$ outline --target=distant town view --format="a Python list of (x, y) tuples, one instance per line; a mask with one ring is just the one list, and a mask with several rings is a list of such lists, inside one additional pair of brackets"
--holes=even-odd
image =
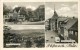
[[(4, 26), (4, 31), (3, 29), (4, 33), (3, 36), (4, 34), (4, 47), (7, 48), (41, 48), (45, 47), (45, 42), (44, 29), (30, 29), (32, 28), (28, 29), (15, 29), (17, 30), (13, 29), (13, 27), (8, 26)], [(27, 27), (26, 25), (25, 27)]]

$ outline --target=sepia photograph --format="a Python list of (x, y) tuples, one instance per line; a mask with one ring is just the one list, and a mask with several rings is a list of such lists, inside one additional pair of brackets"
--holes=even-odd
[(0, 0), (0, 50), (80, 50), (80, 42), (79, 44), (80, 39), (80, 35), (79, 32), (80, 34), (79, 27), (80, 29), (79, 25), (80, 21), (79, 22), (80, 16), (79, 18), (80, 14), (80, 0)]
[(79, 20), (77, 19), (79, 19), (78, 14), (78, 2), (58, 2), (60, 1), (56, 2), (50, 2), (44, 1), (46, 2), (3, 2), (3, 9), (2, 7), (3, 11), (3, 27), (2, 25), (3, 31), (2, 29), (3, 33), (3, 48), (46, 48), (61, 47), (77, 47), (79, 42), (78, 25)]
[(3, 42), (4, 46), (2, 47), (7, 48), (44, 48), (45, 46), (45, 36), (44, 29), (40, 27), (44, 27), (42, 26), (21, 26), (17, 25), (19, 26), (14, 25), (14, 26), (9, 25), (5, 25), (3, 29), (5, 29), (2, 31), (4, 31), (3, 35), (3, 39), (4, 41)]
[(46, 19), (45, 24), (45, 29), (46, 39), (46, 43), (78, 43), (78, 3), (76, 2), (46, 2), (45, 5), (45, 21)]
[(15, 25), (13, 24), (18, 25), (44, 25), (45, 19), (45, 11), (44, 2), (4, 2), (3, 5), (3, 20), (4, 24), (9, 25)]

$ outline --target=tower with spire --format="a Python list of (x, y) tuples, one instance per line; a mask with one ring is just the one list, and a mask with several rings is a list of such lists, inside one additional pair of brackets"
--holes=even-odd
[(51, 25), (51, 30), (58, 32), (57, 31), (57, 23), (58, 15), (56, 11), (55, 10), (55, 4), (54, 6), (54, 15), (52, 17), (51, 22), (52, 20)]

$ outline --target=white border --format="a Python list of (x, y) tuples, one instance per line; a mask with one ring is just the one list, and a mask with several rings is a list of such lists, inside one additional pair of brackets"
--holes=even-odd
[(80, 42), (78, 43), (78, 47), (70, 47), (64, 48), (66, 47), (60, 47), (48, 48), (3, 48), (3, 2), (78, 2), (78, 41), (80, 41), (80, 33), (79, 35), (80, 31), (79, 32), (80, 28), (79, 30), (80, 26), (79, 28), (80, 23), (79, 25), (80, 21), (79, 23), (80, 15), (79, 16), (80, 12), (80, 0), (0, 0), (0, 49), (3, 50), (80, 50), (79, 47), (80, 49)]

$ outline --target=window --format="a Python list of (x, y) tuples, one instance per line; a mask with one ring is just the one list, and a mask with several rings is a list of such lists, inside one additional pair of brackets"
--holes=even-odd
[(69, 31), (69, 33), (73, 35), (73, 31)]
[(78, 36), (78, 32), (75, 32), (75, 36)]

